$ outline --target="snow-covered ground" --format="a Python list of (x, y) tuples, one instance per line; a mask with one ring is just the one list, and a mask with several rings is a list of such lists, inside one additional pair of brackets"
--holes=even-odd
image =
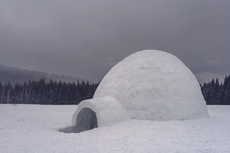
[(11, 105), (0, 105), (0, 153), (7, 153), (73, 153), (77, 152), (86, 153), (94, 152), (95, 153), (118, 153), (122, 152), (127, 153), (151, 153), (155, 152), (160, 153), (198, 153), (202, 152), (209, 153), (230, 153), (230, 106), (208, 106), (210, 117), (196, 120), (166, 121), (133, 120), (119, 123), (79, 133), (62, 133), (57, 130), (62, 127), (70, 126), (71, 118), (78, 106), (53, 106), (31, 105), (19, 105), (15, 106)]

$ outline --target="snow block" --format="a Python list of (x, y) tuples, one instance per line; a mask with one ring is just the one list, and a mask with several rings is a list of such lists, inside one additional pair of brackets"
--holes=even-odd
[[(152, 50), (143, 50), (145, 51), (140, 51), (129, 56), (113, 67), (102, 80), (95, 93), (92, 101), (99, 101), (96, 99), (108, 96), (115, 97), (127, 110), (130, 118), (137, 119), (162, 120), (180, 120), (201, 118), (208, 116), (207, 106), (201, 91), (199, 83), (193, 73), (185, 66), (183, 62), (173, 55), (162, 51)], [(110, 102), (115, 100), (106, 101), (104, 98), (97, 108), (109, 108)], [(95, 108), (97, 104), (92, 102)], [(97, 109), (97, 113), (99, 114), (99, 110)], [(110, 110), (106, 113), (108, 115)], [(117, 102), (113, 104), (119, 104)], [(104, 107), (100, 105), (105, 105)], [(100, 121), (103, 122), (104, 119)]]
[(72, 125), (77, 127), (78, 132), (89, 130), (98, 127), (107, 125), (121, 121), (126, 120), (129, 118), (126, 108), (116, 99), (116, 98), (107, 96), (102, 98), (97, 98), (85, 100), (80, 103), (75, 113), (73, 114), (72, 119)]

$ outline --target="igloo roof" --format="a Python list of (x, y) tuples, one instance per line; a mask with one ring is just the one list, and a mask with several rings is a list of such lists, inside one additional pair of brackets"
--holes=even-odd
[(145, 51), (140, 51), (129, 56), (113, 67), (103, 79), (97, 89), (93, 98), (101, 98), (107, 96), (115, 97), (128, 111), (130, 117), (136, 119), (166, 120), (175, 119), (190, 119), (208, 116), (207, 107), (201, 92), (199, 84), (192, 72), (176, 57), (173, 55), (165, 52), (154, 50), (143, 50)]

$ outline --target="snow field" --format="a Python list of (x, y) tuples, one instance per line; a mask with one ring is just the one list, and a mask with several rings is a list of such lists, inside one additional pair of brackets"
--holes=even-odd
[(71, 125), (71, 117), (78, 106), (57, 106), (35, 105), (19, 105), (15, 106), (11, 105), (0, 105), (0, 153), (7, 153), (71, 153), (76, 152), (87, 153), (91, 152), (100, 153), (108, 152), (111, 153), (125, 153), (129, 152), (136, 153), (142, 153), (140, 152), (150, 153), (154, 152), (171, 153), (177, 152), (182, 153), (230, 153), (230, 116), (230, 106), (208, 106), (209, 113), (210, 117), (194, 120), (170, 121), (131, 120), (126, 122), (122, 122), (98, 128), (80, 133), (62, 133), (58, 131), (59, 128), (69, 126)]

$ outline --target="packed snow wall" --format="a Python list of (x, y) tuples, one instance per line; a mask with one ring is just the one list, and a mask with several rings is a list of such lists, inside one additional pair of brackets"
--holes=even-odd
[(120, 103), (124, 105), (128, 112), (130, 117), (134, 119), (166, 120), (191, 119), (199, 118), (208, 116), (206, 103), (201, 92), (200, 86), (194, 74), (185, 66), (183, 62), (173, 55), (162, 51), (152, 50), (143, 50), (145, 51), (140, 51), (129, 56), (120, 62), (111, 69), (103, 79), (96, 91), (93, 98), (100, 98), (106, 96), (111, 96), (116, 98)]

